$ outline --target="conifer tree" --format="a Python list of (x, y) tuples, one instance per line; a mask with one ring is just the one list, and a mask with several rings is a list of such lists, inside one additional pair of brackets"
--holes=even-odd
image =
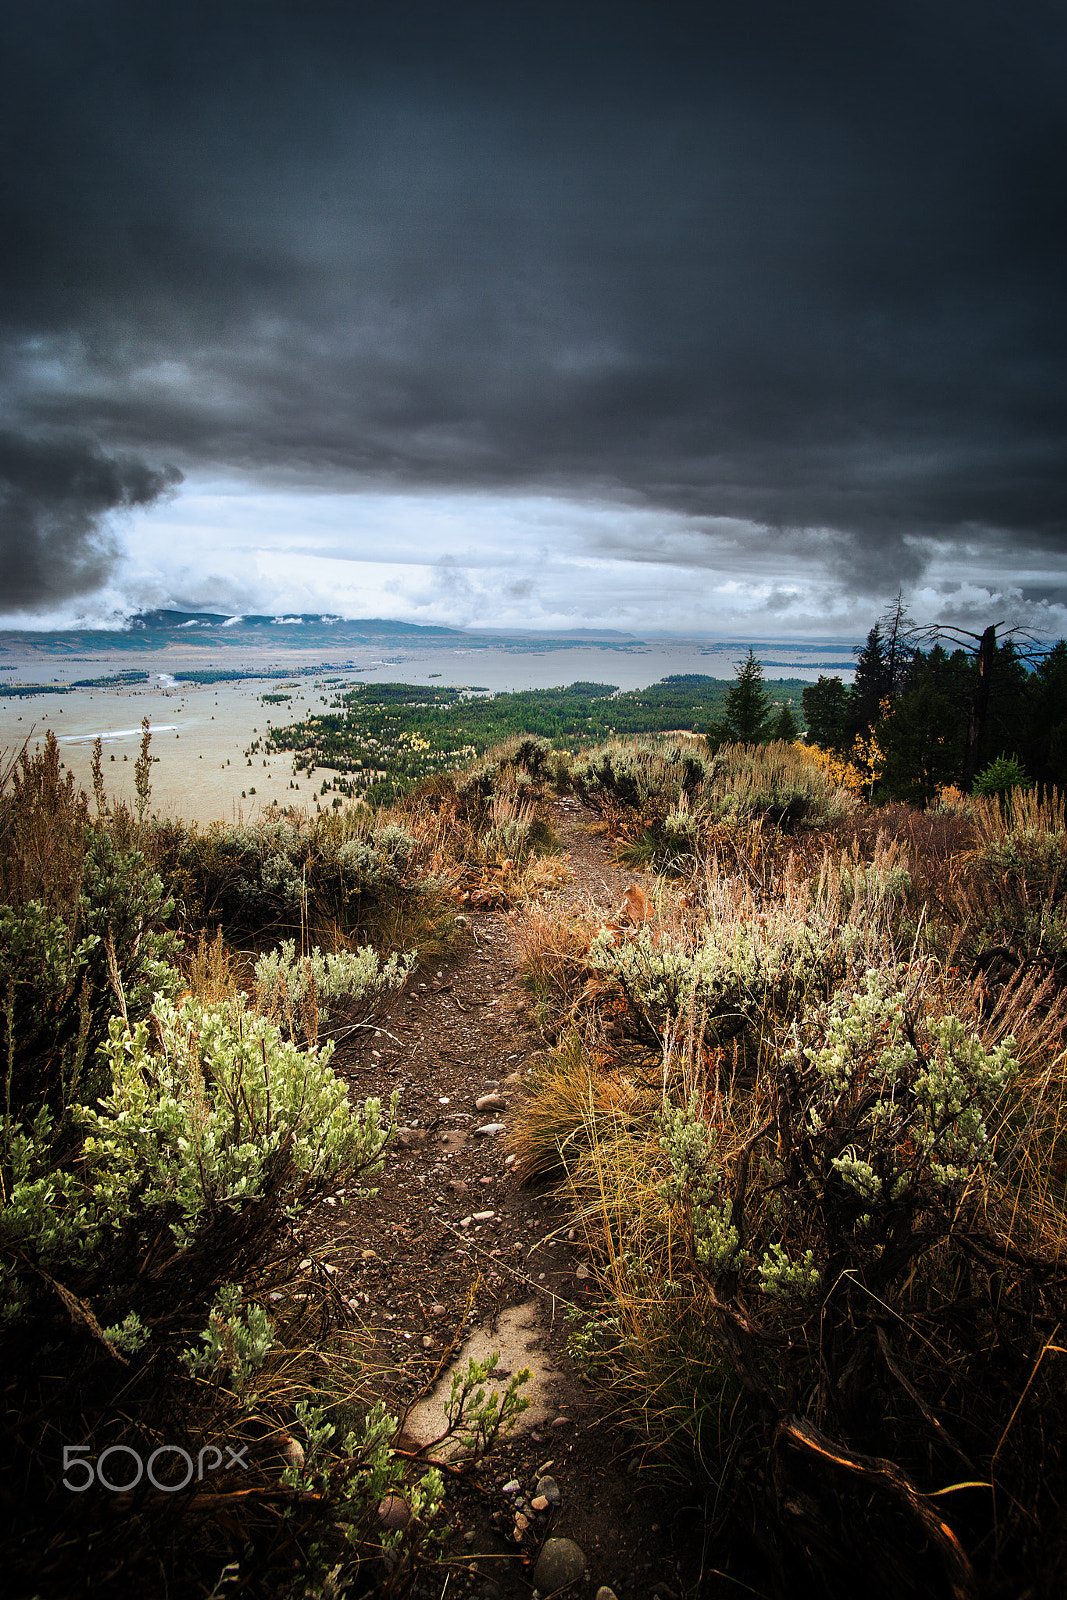
[(820, 674), (817, 683), (809, 685), (802, 691), (802, 702), (810, 742), (824, 749), (843, 749), (847, 742), (846, 723), (850, 693), (839, 676), (831, 677)]
[(774, 723), (771, 736), (774, 740), (791, 743), (797, 739), (799, 731), (795, 716), (789, 703), (782, 705), (777, 718)]
[(714, 749), (725, 743), (762, 743), (769, 737), (770, 702), (763, 685), (763, 667), (750, 647), (745, 662), (735, 669), (736, 682), (727, 692), (723, 717), (708, 724), (707, 738)]

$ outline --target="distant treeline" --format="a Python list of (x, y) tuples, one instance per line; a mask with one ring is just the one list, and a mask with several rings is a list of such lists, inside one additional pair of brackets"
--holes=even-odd
[[(479, 754), (515, 733), (548, 737), (557, 748), (572, 750), (614, 736), (682, 730), (701, 734), (729, 690), (728, 682), (697, 674), (673, 675), (645, 689), (623, 692), (610, 683), (576, 682), (565, 688), (538, 689), (483, 696), (452, 688), (399, 684), (358, 685), (335, 697), (328, 712), (270, 731), (268, 739), (250, 747), (250, 754), (287, 750), (294, 752), (296, 772), (311, 774), (318, 767), (328, 767), (343, 775), (338, 781), (323, 780), (322, 794), (333, 788), (340, 794), (363, 793), (377, 801), (388, 801), (422, 777)], [(766, 684), (776, 701), (793, 705), (800, 714), (801, 680), (778, 680)]]

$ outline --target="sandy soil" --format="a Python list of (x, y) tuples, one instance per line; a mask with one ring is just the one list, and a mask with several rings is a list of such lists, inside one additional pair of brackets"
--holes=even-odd
[[(46, 695), (27, 700), (0, 700), (0, 748), (17, 749), (29, 735), (36, 744), (49, 728), (57, 733), (63, 762), (73, 772), (77, 785), (91, 794), (91, 745), (98, 734), (102, 737), (105, 786), (110, 799), (134, 802), (134, 767), (140, 747), (142, 717), (149, 716), (152, 729), (152, 811), (205, 824), (215, 820), (252, 819), (266, 803), (313, 805), (322, 779), (334, 773), (319, 767), (313, 780), (294, 776), (291, 754), (253, 757), (249, 768), (244, 752), (256, 736), (265, 732), (268, 717), (280, 725), (303, 716), (309, 708), (323, 709), (336, 690), (316, 690), (310, 678), (287, 690), (294, 697), (288, 706), (264, 705), (260, 696), (292, 681), (281, 676), (276, 684), (262, 679), (219, 685), (85, 690), (65, 695)], [(303, 784), (299, 790), (289, 788), (290, 781)]]

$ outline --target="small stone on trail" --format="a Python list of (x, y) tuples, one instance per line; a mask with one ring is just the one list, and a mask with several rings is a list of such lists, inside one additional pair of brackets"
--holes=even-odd
[(565, 1416), (556, 1416), (552, 1421), (550, 1425), (554, 1428), (559, 1428), (569, 1426), (571, 1419)]
[(536, 1492), (538, 1496), (543, 1496), (551, 1505), (561, 1505), (561, 1494), (556, 1480), (548, 1476), (541, 1476), (536, 1485)]
[(505, 1167), (509, 1168), (515, 1165), (516, 1160), (516, 1156), (513, 1152), (505, 1158)]
[(513, 1479), (502, 1486), (502, 1492), (506, 1494), (511, 1494), (519, 1492), (521, 1485), (517, 1479)]
[(478, 1212), (473, 1214), (473, 1220), (478, 1221), (484, 1221), (492, 1219), (496, 1213), (491, 1210)]
[(486, 1137), (496, 1137), (505, 1131), (505, 1125), (501, 1123), (489, 1123), (475, 1129), (475, 1136)]
[(615, 1593), (610, 1587), (603, 1585), (596, 1592), (595, 1600), (617, 1600)]
[(541, 1512), (547, 1511), (549, 1504), (547, 1497), (543, 1495), (537, 1495), (531, 1501), (531, 1506), (534, 1511)]
[(552, 1538), (546, 1541), (534, 1570), (533, 1579), (535, 1585), (542, 1594), (551, 1594), (581, 1580), (585, 1570), (585, 1557), (581, 1549), (574, 1541), (567, 1538)]
[(506, 1108), (506, 1102), (499, 1094), (489, 1093), (479, 1097), (474, 1101), (475, 1109), (479, 1111), (496, 1110), (502, 1110)]
[(435, 1347), (435, 1341), (430, 1335), (424, 1335), (421, 1342), (424, 1349), (429, 1350)]
[(378, 1519), (387, 1530), (397, 1530), (406, 1527), (410, 1517), (410, 1510), (407, 1504), (401, 1496), (392, 1494), (386, 1496), (380, 1503), (378, 1509)]
[(591, 1272), (589, 1266), (583, 1262), (577, 1266), (575, 1273), (576, 1278), (580, 1280), (585, 1280), (591, 1277)]
[(446, 1315), (446, 1307), (439, 1303), (435, 1303), (430, 1306), (430, 1314), (435, 1317), (442, 1317)]

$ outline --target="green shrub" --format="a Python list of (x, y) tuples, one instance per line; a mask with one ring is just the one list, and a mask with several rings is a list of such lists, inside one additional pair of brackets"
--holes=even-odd
[(1031, 782), (1017, 757), (1002, 754), (989, 763), (974, 779), (972, 789), (973, 794), (985, 797), (997, 797), (1008, 794), (1014, 789), (1027, 786)]

